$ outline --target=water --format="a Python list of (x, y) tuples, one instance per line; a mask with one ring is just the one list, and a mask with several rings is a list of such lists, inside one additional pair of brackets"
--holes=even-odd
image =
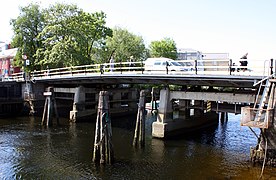
[[(132, 147), (132, 143), (134, 124), (121, 118), (113, 121), (113, 140), (115, 155), (115, 163), (112, 165), (96, 165), (91, 162), (92, 156), (94, 136), (95, 122), (86, 122), (74, 124), (70, 124), (67, 119), (62, 119), (61, 125), (48, 128), (40, 126), (40, 122), (41, 118), (35, 118), (25, 117), (9, 119), (0, 119), (0, 179), (258, 179), (261, 172), (261, 167), (253, 167), (249, 161), (249, 150), (250, 146), (255, 146), (257, 139), (247, 127), (240, 127), (239, 122), (240, 116), (229, 114), (229, 118), (228, 122), (223, 124), (219, 123), (215, 127), (193, 134), (181, 136), (175, 139), (162, 140), (151, 137), (151, 124), (156, 117), (148, 115), (146, 125), (146, 145), (144, 149), (137, 150)], [(264, 173), (264, 179), (276, 179), (276, 168), (266, 167)]]

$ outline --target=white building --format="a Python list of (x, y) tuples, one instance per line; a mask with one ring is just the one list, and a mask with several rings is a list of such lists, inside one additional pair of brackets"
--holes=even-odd
[(202, 53), (199, 51), (189, 48), (180, 48), (182, 49), (178, 49), (177, 54), (178, 58), (177, 56), (177, 60), (195, 60), (202, 59)]

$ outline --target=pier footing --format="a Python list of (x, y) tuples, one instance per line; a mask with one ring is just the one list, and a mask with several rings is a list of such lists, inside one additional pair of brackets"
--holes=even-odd
[(153, 122), (152, 127), (152, 136), (156, 138), (166, 138), (172, 136), (179, 135), (192, 132), (197, 131), (201, 129), (206, 128), (213, 126), (218, 123), (218, 114), (214, 112), (211, 112), (207, 114), (204, 114), (204, 116), (196, 117), (192, 116), (186, 119), (181, 119), (179, 118), (175, 119), (165, 122)]
[[(160, 91), (160, 103), (157, 117), (157, 121), (152, 124), (152, 136), (158, 138), (167, 138), (165, 137), (173, 136), (178, 134), (182, 134), (208, 127), (213, 125), (218, 122), (218, 115), (216, 112), (212, 112), (204, 113), (204, 111), (200, 109), (195, 109), (190, 109), (187, 103), (191, 103), (191, 101), (181, 101), (180, 103), (183, 108), (181, 109), (179, 114), (179, 118), (173, 118), (173, 111), (171, 98), (169, 89), (164, 89)], [(194, 101), (194, 104), (201, 106), (202, 101)], [(193, 110), (192, 114), (191, 110)]]
[(259, 139), (259, 142), (257, 146), (253, 148), (254, 147), (251, 147), (250, 152), (250, 156), (251, 160), (254, 164), (256, 163), (261, 164), (265, 163), (265, 165), (270, 166), (276, 167), (276, 126), (274, 123), (274, 125), (270, 127), (267, 129), (262, 129), (261, 132)]

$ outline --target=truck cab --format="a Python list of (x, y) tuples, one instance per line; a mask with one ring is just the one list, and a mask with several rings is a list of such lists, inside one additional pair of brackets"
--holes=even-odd
[(174, 72), (181, 71), (192, 71), (193, 67), (194, 66), (189, 66), (192, 64), (186, 63), (180, 63), (176, 61), (172, 60), (174, 59), (159, 57), (161, 58), (148, 58), (144, 63), (145, 71), (150, 71), (155, 72), (162, 71), (166, 71), (168, 67), (168, 71), (176, 71)]

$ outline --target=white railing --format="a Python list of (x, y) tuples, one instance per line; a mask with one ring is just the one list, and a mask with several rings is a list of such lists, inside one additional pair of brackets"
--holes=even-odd
[[(92, 76), (103, 75), (126, 74), (139, 75), (145, 74), (146, 75), (167, 75), (165, 74), (172, 75), (199, 74), (200, 75), (224, 75), (247, 76), (268, 76), (271, 71), (270, 61), (257, 61), (247, 60), (249, 65), (245, 67), (245, 66), (233, 65), (232, 60), (226, 59), (222, 59), (220, 60), (181, 60), (175, 61), (185, 66), (185, 71), (170, 71), (168, 67), (164, 66), (164, 69), (158, 70), (145, 71), (144, 66), (144, 62), (131, 62), (107, 63), (90, 65), (86, 65), (60, 68), (40, 70), (41, 71), (32, 71), (28, 76), (24, 78), (22, 72), (13, 74), (7, 78), (2, 78), (2, 81), (21, 81), (27, 78), (34, 79), (43, 79), (63, 77), (82, 76), (88, 75)], [(244, 67), (248, 70), (243, 71)]]

